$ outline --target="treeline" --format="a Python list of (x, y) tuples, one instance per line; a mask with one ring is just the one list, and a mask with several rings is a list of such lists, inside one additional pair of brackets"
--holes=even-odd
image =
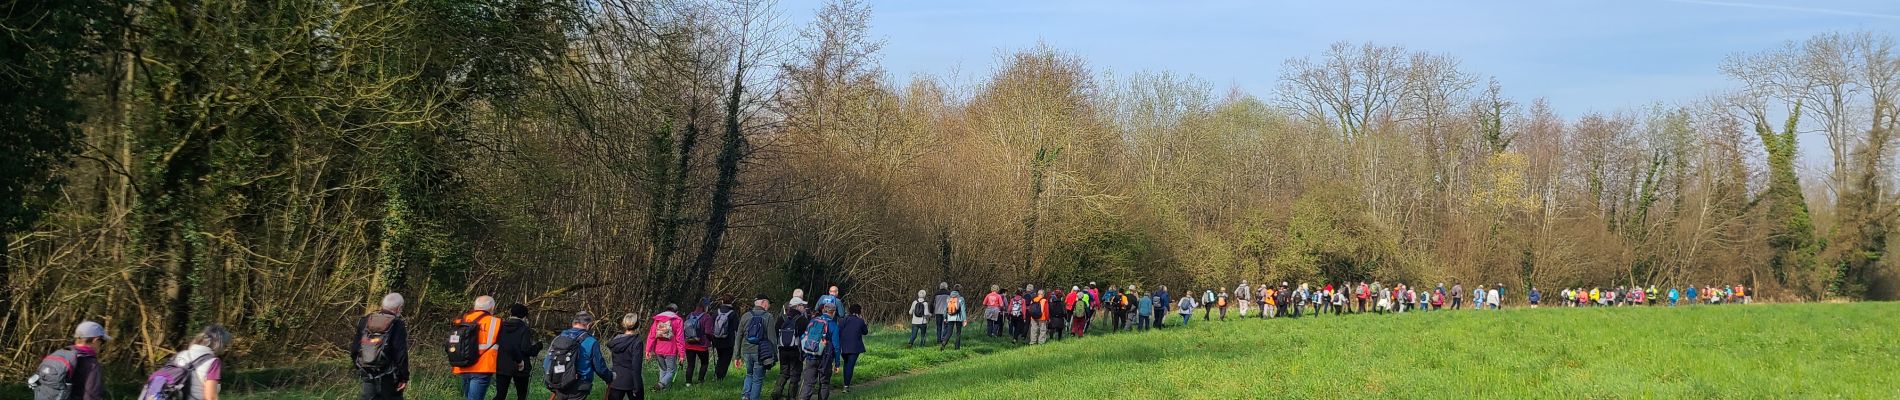
[[(1724, 67), (1738, 90), (1702, 101), (1565, 117), (1539, 100), (1521, 100), (1451, 56), (1376, 44), (1337, 44), (1325, 53), (1285, 62), (1275, 93), (1224, 92), (1197, 78), (1162, 72), (1110, 74), (1049, 46), (1015, 50), (974, 83), (919, 76), (900, 81), (881, 69), (869, 5), (847, 0), (826, 4), (809, 26), (787, 26), (775, 5), (757, 0), (598, 1), (500, 0), (138, 2), (126, 0), (66, 0), (5, 9), (5, 114), (0, 200), (6, 247), (0, 294), (0, 372), (14, 376), (83, 318), (100, 319), (121, 339), (110, 351), (150, 363), (203, 322), (233, 326), (243, 360), (334, 356), (337, 337), (386, 290), (411, 294), (410, 319), (446, 322), (476, 293), (526, 303), (540, 312), (646, 310), (722, 294), (816, 290), (833, 283), (875, 313), (895, 315), (913, 292), (945, 280), (970, 285), (1113, 283), (1210, 288), (1247, 280), (1454, 282), (1547, 286), (1743, 284), (1779, 299), (1895, 298), (1896, 213), (1895, 104), (1900, 57), (1884, 32), (1831, 33), (1732, 58)], [(1825, 136), (1829, 154), (1796, 154), (1797, 135)]]

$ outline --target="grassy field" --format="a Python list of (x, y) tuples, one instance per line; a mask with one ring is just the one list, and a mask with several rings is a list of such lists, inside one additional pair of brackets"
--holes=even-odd
[(951, 363), (860, 389), (860, 397), (913, 399), (1042, 398), (1481, 398), (1485, 399), (1744, 398), (1900, 398), (1900, 303), (1863, 303), (1654, 308), (1554, 309), (1412, 313), (1394, 316), (1352, 316), (1263, 321), (1194, 323), (1194, 327), (1135, 335), (1109, 335), (1025, 349)]
[[(963, 350), (904, 349), (907, 331), (889, 328), (874, 331), (858, 371), (859, 386), (842, 398), (971, 399), (1118, 398), (1122, 399), (1275, 398), (1553, 398), (1576, 399), (1657, 398), (1843, 398), (1900, 399), (1900, 303), (1856, 303), (1657, 308), (1553, 309), (1331, 316), (1293, 320), (1194, 321), (1192, 327), (1142, 333), (1105, 334), (1022, 348), (982, 337), (980, 325), (970, 325)], [(227, 384), (228, 399), (353, 399), (357, 389), (342, 362), (279, 368), (243, 367)], [(453, 380), (434, 353), (423, 352), (408, 399), (458, 400)], [(726, 380), (650, 394), (650, 399), (736, 398), (744, 371), (734, 367)], [(0, 388), (0, 399), (23, 398), (16, 387)], [(546, 399), (536, 376), (529, 398)], [(648, 382), (656, 378), (649, 363)], [(113, 393), (129, 396), (129, 387)]]

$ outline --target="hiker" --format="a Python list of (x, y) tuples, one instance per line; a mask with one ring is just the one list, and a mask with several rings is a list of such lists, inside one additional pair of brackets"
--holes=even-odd
[(1275, 314), (1281, 316), (1293, 316), (1291, 308), (1295, 299), (1293, 298), (1294, 292), (1290, 290), (1289, 283), (1283, 281), (1281, 285), (1276, 289), (1274, 294), (1275, 308)]
[(1170, 294), (1165, 285), (1160, 285), (1156, 294), (1155, 309), (1153, 313), (1154, 320), (1153, 328), (1160, 329), (1165, 326), (1165, 317), (1173, 304)]
[[(456, 321), (457, 330), (451, 334), (448, 360), (453, 367), (451, 371), (460, 378), (460, 391), (467, 400), (484, 400), (497, 370), (498, 353), (495, 348), (501, 327), (501, 320), (493, 316), (496, 306), (495, 300), (489, 296), (480, 296), (474, 302), (473, 309)], [(475, 347), (467, 347), (472, 336)]]
[[(552, 393), (552, 400), (586, 399), (592, 393), (593, 379), (597, 377), (610, 384), (615, 380), (614, 372), (606, 363), (600, 342), (590, 333), (595, 317), (587, 311), (579, 311), (572, 317), (570, 327), (559, 334), (551, 342), (548, 354), (542, 363), (548, 387)], [(564, 371), (573, 371), (571, 376)]]
[(1034, 296), (1028, 300), (1025, 311), (1025, 315), (1028, 322), (1028, 343), (1032, 345), (1039, 344), (1046, 342), (1048, 335), (1048, 324), (1050, 313), (1049, 300), (1046, 291), (1039, 290), (1034, 292)]
[(1486, 303), (1490, 309), (1495, 310), (1501, 309), (1502, 297), (1501, 288), (1502, 290), (1502, 285), (1494, 286), (1485, 295)]
[(1659, 301), (1656, 300), (1652, 297), (1657, 296), (1663, 295), (1653, 283), (1647, 290), (1646, 293), (1647, 293), (1646, 297), (1650, 299), (1648, 303), (1652, 306), (1658, 305)]
[(949, 301), (950, 293), (948, 282), (940, 282), (939, 289), (935, 296), (933, 303), (934, 309), (935, 323), (937, 330), (937, 342), (940, 346), (947, 338), (948, 329), (947, 314), (947, 302)]
[(1217, 298), (1213, 290), (1210, 289), (1203, 292), (1200, 304), (1203, 309), (1203, 321), (1209, 321), (1212, 319), (1213, 311)]
[[(756, 296), (751, 308), (742, 315), (731, 318), (739, 353), (739, 357), (743, 362), (746, 373), (743, 379), (742, 398), (749, 400), (758, 400), (762, 388), (766, 370), (772, 367), (777, 361), (777, 344), (778, 321), (767, 311), (770, 305), (769, 298), (763, 294)], [(821, 306), (828, 309), (831, 305)]]
[(842, 310), (844, 306), (839, 287), (834, 285), (828, 287), (827, 293), (819, 297), (818, 305), (829, 304), (831, 305), (836, 309)]
[[(1236, 299), (1239, 303), (1239, 317), (1243, 319), (1247, 316), (1249, 310), (1250, 304), (1254, 302), (1256, 298), (1252, 289), (1248, 284), (1246, 280), (1242, 280), (1240, 284), (1235, 288), (1233, 293), (1236, 295)], [(1262, 314), (1266, 313), (1265, 308), (1262, 308)]]
[(711, 313), (712, 319), (712, 349), (716, 356), (716, 362), (713, 367), (714, 380), (723, 380), (728, 374), (729, 368), (735, 364), (734, 357), (735, 341), (739, 327), (734, 319), (744, 312), (735, 308), (733, 297), (729, 294), (721, 297), (716, 309)]
[[(405, 300), (399, 293), (388, 293), (383, 297), (379, 309), (360, 318), (354, 330), (355, 337), (350, 346), (351, 365), (355, 367), (362, 384), (359, 398), (365, 400), (402, 399), (409, 380), (409, 362), (407, 329), (401, 315)], [(86, 325), (82, 322), (80, 334), (86, 333)], [(89, 395), (85, 399), (99, 399)], [(100, 336), (103, 337), (103, 330), (99, 330)], [(75, 374), (75, 382), (80, 375)]]
[(1292, 292), (1290, 301), (1292, 302), (1293, 312), (1292, 310), (1291, 315), (1296, 318), (1301, 317), (1304, 313), (1306, 304), (1309, 297), (1309, 288), (1304, 282)]
[(1178, 308), (1182, 321), (1182, 326), (1186, 328), (1191, 320), (1192, 311), (1193, 312), (1197, 305), (1192, 296), (1183, 296), (1180, 301)]
[(1151, 293), (1143, 293), (1139, 295), (1136, 306), (1136, 330), (1139, 332), (1144, 332), (1148, 330), (1156, 310), (1156, 297)]
[(1071, 295), (1073, 300), (1071, 305), (1072, 309), (1069, 313), (1071, 320), (1069, 326), (1072, 335), (1077, 338), (1083, 337), (1090, 324), (1090, 320), (1093, 316), (1094, 305), (1093, 292), (1077, 289)]
[(790, 398), (799, 389), (802, 370), (802, 358), (798, 348), (797, 338), (802, 336), (811, 318), (806, 302), (802, 298), (794, 297), (787, 302), (787, 308), (780, 317), (777, 331), (778, 335), (777, 359), (781, 365), (779, 377), (776, 383), (773, 398)]
[(864, 337), (869, 335), (868, 324), (861, 315), (862, 309), (859, 304), (851, 304), (849, 308), (849, 314), (839, 323), (837, 332), (838, 342), (837, 347), (842, 359), (843, 391), (848, 393), (854, 381), (854, 370), (862, 354), (866, 352)]
[(623, 332), (606, 342), (606, 347), (611, 355), (613, 380), (611, 379), (606, 392), (606, 400), (625, 400), (644, 399), (643, 367), (645, 339), (639, 329), (640, 316), (634, 313), (627, 313), (620, 318), (619, 323)]
[(1738, 300), (1740, 304), (1748, 304), (1751, 302), (1752, 298), (1748, 296), (1744, 286), (1740, 284), (1734, 285), (1733, 294)]
[[(52, 399), (61, 400), (101, 400), (105, 398), (103, 370), (98, 359), (99, 349), (110, 339), (102, 325), (86, 319), (75, 327), (72, 345), (59, 349), (44, 357), (34, 375), (29, 376), (27, 387), (36, 400)], [(400, 399), (400, 391), (393, 376), (385, 375), (380, 379), (370, 381), (368, 372), (364, 370), (363, 399)], [(391, 382), (385, 391), (380, 382)], [(402, 378), (406, 382), (406, 363)], [(401, 299), (398, 295), (398, 308)], [(353, 360), (356, 352), (353, 347)]]
[(1472, 305), (1474, 306), (1472, 310), (1482, 310), (1486, 308), (1487, 302), (1487, 297), (1486, 295), (1485, 286), (1480, 284), (1473, 290), (1472, 297)]
[(1010, 339), (1012, 344), (1021, 343), (1027, 343), (1028, 335), (1027, 320), (1025, 314), (1028, 304), (1026, 296), (1029, 294), (1028, 289), (1023, 289), (1007, 297), (1005, 311), (1005, 318), (1007, 318)]
[(1278, 305), (1275, 298), (1277, 291), (1268, 285), (1261, 285), (1259, 297), (1262, 304), (1262, 310), (1261, 314), (1262, 318), (1267, 319), (1278, 317), (1277, 310)]
[(1221, 288), (1221, 292), (1217, 295), (1216, 306), (1219, 312), (1219, 321), (1226, 321), (1229, 306), (1228, 301), (1230, 296), (1226, 288)]
[(917, 293), (917, 298), (912, 301), (909, 310), (911, 328), (910, 339), (906, 347), (915, 347), (917, 340), (921, 337), (927, 337), (928, 333), (927, 325), (930, 321), (931, 315), (931, 304), (926, 300), (927, 290), (919, 290)]
[(1368, 303), (1370, 296), (1370, 289), (1368, 283), (1364, 281), (1360, 281), (1354, 292), (1357, 302), (1355, 313), (1364, 313), (1367, 311)]
[[(801, 383), (796, 399), (803, 400), (812, 398), (829, 399), (830, 378), (838, 355), (838, 324), (833, 306), (828, 304), (819, 306), (819, 315), (811, 320), (804, 334), (800, 336), (799, 348), (805, 365), (801, 373)], [(960, 297), (958, 291), (952, 291), (952, 300)]]
[[(669, 388), (677, 367), (686, 350), (685, 324), (676, 313), (677, 305), (668, 303), (664, 311), (654, 316), (642, 350), (647, 358), (657, 358), (658, 380), (654, 386), (655, 391), (663, 391)], [(691, 380), (691, 371), (689, 367), (687, 379)], [(703, 368), (701, 377), (703, 383)]]
[[(949, 330), (954, 331), (948, 335), (953, 336), (955, 349), (960, 349), (963, 329), (968, 324), (967, 317), (967, 311), (964, 298), (960, 294), (960, 288), (950, 292), (945, 309), (946, 313), (946, 324)], [(951, 343), (951, 339), (947, 336), (946, 340), (939, 344), (940, 350)]]
[(542, 346), (526, 320), (529, 311), (525, 305), (518, 303), (509, 305), (509, 317), (503, 321), (500, 335), (497, 341), (497, 362), (498, 368), (495, 379), (496, 395), (494, 400), (504, 400), (511, 385), (516, 388), (516, 399), (527, 400), (528, 382), (531, 375), (530, 361), (538, 355)]
[(1541, 293), (1535, 286), (1531, 286), (1527, 299), (1531, 308), (1538, 308), (1541, 301)]
[(1000, 337), (1002, 333), (1000, 324), (1004, 305), (1004, 297), (1001, 292), (1000, 286), (993, 284), (989, 292), (984, 295), (983, 302), (983, 316), (985, 320), (985, 334), (989, 337)]
[(1672, 287), (1668, 293), (1668, 306), (1675, 307), (1680, 297), (1680, 293), (1678, 289)]
[(1702, 299), (1697, 295), (1699, 295), (1697, 287), (1694, 285), (1688, 285), (1685, 293), (1686, 297), (1689, 301), (1689, 305), (1694, 305), (1699, 303)]
[(1455, 281), (1451, 289), (1451, 302), (1453, 310), (1458, 310), (1462, 308), (1464, 292), (1462, 284)]
[(1124, 330), (1132, 329), (1129, 318), (1131, 307), (1135, 304), (1131, 304), (1133, 285), (1118, 291), (1111, 287), (1108, 301), (1113, 320), (1111, 326), (1111, 332), (1120, 332)]
[[(1083, 317), (1082, 331), (1085, 332), (1092, 327), (1093, 321), (1097, 316), (1098, 311), (1103, 309), (1104, 298), (1101, 291), (1095, 282), (1090, 282), (1086, 289), (1088, 306)], [(1078, 337), (1083, 336), (1078, 333)]]
[(685, 383), (689, 386), (696, 383), (704, 383), (711, 367), (710, 356), (711, 335), (714, 319), (708, 311), (711, 300), (703, 297), (693, 312), (689, 313), (681, 325), (684, 330), (672, 332), (683, 338), (686, 369), (683, 374)]
[(1060, 341), (1065, 334), (1067, 322), (1069, 318), (1069, 304), (1073, 301), (1073, 297), (1058, 288), (1052, 291), (1047, 297), (1049, 304), (1046, 327), (1047, 332), (1053, 335), (1056, 340)]
[[(220, 325), (212, 324), (207, 326), (197, 334), (186, 349), (175, 354), (166, 364), (185, 376), (184, 395), (181, 400), (215, 400), (219, 398), (221, 377), (224, 367), (220, 356), (232, 341), (232, 334)], [(160, 374), (169, 374), (161, 368)]]

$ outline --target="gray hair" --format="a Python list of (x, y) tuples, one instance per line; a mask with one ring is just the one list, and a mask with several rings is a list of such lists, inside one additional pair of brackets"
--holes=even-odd
[(479, 296), (474, 302), (473, 309), (481, 311), (493, 312), (496, 307), (496, 303), (495, 299), (489, 296)]
[(221, 353), (229, 345), (232, 340), (232, 335), (227, 329), (220, 325), (216, 324), (212, 324), (207, 326), (193, 339), (192, 344), (201, 345), (211, 349), (213, 353)]
[(405, 298), (399, 293), (392, 292), (383, 297), (381, 304), (381, 308), (386, 311), (396, 312), (402, 309), (405, 304)]
[(636, 313), (626, 313), (620, 320), (620, 324), (623, 330), (633, 330), (637, 328), (640, 318)]

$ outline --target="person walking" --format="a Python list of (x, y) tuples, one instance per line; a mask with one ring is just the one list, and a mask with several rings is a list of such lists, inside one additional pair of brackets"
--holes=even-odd
[(1069, 313), (1071, 319), (1069, 323), (1070, 333), (1077, 338), (1083, 337), (1089, 326), (1095, 306), (1093, 298), (1095, 294), (1085, 290), (1076, 290), (1071, 294), (1073, 300), (1070, 305), (1072, 308)]
[(985, 335), (989, 337), (998, 337), (1002, 336), (1001, 322), (1003, 307), (1005, 306), (1004, 299), (1000, 286), (993, 284), (990, 289), (983, 297), (983, 317), (985, 321)]
[[(103, 369), (98, 358), (99, 350), (110, 338), (102, 325), (86, 319), (75, 327), (72, 344), (45, 356), (36, 372), (28, 377), (27, 389), (35, 400), (55, 399), (60, 400), (102, 400), (106, 398)], [(401, 399), (401, 394), (393, 379), (371, 380), (370, 375), (381, 372), (358, 369), (363, 377), (363, 399)], [(389, 382), (387, 395), (382, 390), (381, 382)], [(356, 352), (352, 351), (353, 359)]]
[(1054, 289), (1047, 297), (1049, 302), (1047, 330), (1058, 342), (1064, 337), (1072, 303), (1074, 299), (1073, 292), (1065, 292), (1060, 289)]
[(935, 296), (933, 303), (934, 307), (935, 324), (937, 329), (937, 344), (942, 345), (948, 338), (948, 328), (947, 311), (950, 294), (949, 286), (947, 282), (940, 282), (939, 289)]
[[(461, 394), (468, 400), (485, 400), (497, 369), (498, 355), (496, 348), (502, 322), (493, 315), (496, 307), (495, 300), (489, 296), (480, 296), (475, 300), (472, 310), (463, 315), (455, 324), (476, 327), (474, 357), (462, 359), (450, 357), (452, 372), (459, 377)], [(467, 338), (456, 336), (451, 338), (450, 343), (465, 347)]]
[(910, 328), (910, 337), (906, 347), (911, 348), (916, 346), (918, 339), (928, 340), (928, 325), (933, 314), (931, 304), (926, 298), (927, 290), (919, 290), (916, 297), (909, 306)]
[(803, 360), (796, 340), (786, 340), (801, 337), (811, 318), (806, 302), (802, 298), (794, 297), (786, 303), (787, 308), (779, 318), (778, 330), (790, 335), (790, 339), (784, 334), (779, 335), (778, 345), (776, 349), (780, 373), (773, 392), (772, 399), (792, 398), (799, 389), (802, 372)]
[(1192, 296), (1188, 295), (1182, 297), (1179, 303), (1178, 310), (1182, 321), (1182, 325), (1185, 329), (1191, 321), (1191, 316), (1197, 305)]
[(1541, 302), (1541, 293), (1535, 286), (1531, 286), (1527, 296), (1528, 302), (1531, 308), (1538, 308)]
[[(1237, 297), (1236, 299), (1239, 303), (1238, 316), (1242, 319), (1246, 318), (1252, 304), (1256, 298), (1252, 289), (1246, 280), (1242, 280), (1233, 292)], [(1266, 310), (1262, 307), (1262, 314)]]
[(1158, 285), (1158, 290), (1155, 296), (1156, 300), (1155, 305), (1156, 308), (1153, 313), (1154, 319), (1153, 327), (1156, 329), (1162, 329), (1165, 325), (1165, 317), (1173, 304), (1169, 291), (1165, 285)]
[(1372, 295), (1371, 288), (1366, 281), (1361, 281), (1357, 287), (1355, 293), (1357, 301), (1356, 313), (1364, 313), (1368, 311), (1368, 303)]
[(1011, 344), (1028, 343), (1028, 329), (1026, 313), (1028, 302), (1027, 296), (1031, 293), (1026, 288), (1008, 296), (1007, 295), (1005, 313)]
[(860, 358), (867, 351), (864, 341), (864, 337), (869, 335), (868, 324), (861, 315), (862, 310), (859, 304), (851, 304), (849, 308), (849, 313), (839, 325), (838, 332), (839, 343), (837, 347), (842, 359), (843, 391), (849, 393), (854, 380), (854, 374), (855, 368)]
[(1203, 320), (1208, 321), (1212, 320), (1215, 304), (1217, 297), (1213, 290), (1209, 289), (1204, 291), (1200, 304), (1203, 309)]
[[(601, 381), (611, 384), (614, 380), (614, 372), (606, 363), (600, 342), (591, 332), (595, 317), (587, 311), (579, 311), (572, 317), (570, 327), (557, 335), (550, 345), (551, 350), (543, 362), (543, 370), (550, 374), (549, 383), (552, 400), (575, 400), (587, 398), (592, 392), (593, 381), (597, 376)], [(554, 377), (559, 376), (570, 367), (567, 363), (572, 363), (575, 380), (560, 387), (554, 387)]]
[[(742, 387), (742, 397), (747, 400), (758, 400), (762, 390), (766, 372), (776, 362), (778, 349), (777, 341), (778, 321), (768, 310), (770, 306), (769, 298), (763, 294), (756, 296), (751, 308), (733, 321), (734, 336), (739, 356), (745, 370)], [(829, 304), (821, 307), (831, 307)]]
[(1139, 295), (1136, 306), (1136, 330), (1139, 332), (1144, 332), (1148, 330), (1154, 316), (1155, 306), (1155, 296), (1151, 293), (1143, 293)]
[(609, 383), (606, 395), (606, 400), (644, 400), (643, 364), (645, 357), (644, 348), (645, 338), (638, 327), (642, 317), (634, 313), (627, 313), (620, 318), (619, 324), (623, 332), (606, 342), (606, 347), (611, 355), (613, 379)]
[(685, 352), (684, 363), (686, 367), (683, 374), (685, 383), (689, 386), (704, 383), (711, 368), (710, 358), (712, 339), (711, 334), (714, 330), (714, 317), (708, 310), (711, 304), (711, 299), (701, 299), (695, 310), (687, 315), (682, 324), (683, 331), (672, 332), (678, 336), (682, 336)]
[(716, 362), (713, 367), (714, 380), (723, 380), (728, 374), (729, 368), (735, 365), (734, 355), (738, 325), (734, 319), (744, 312), (736, 308), (733, 297), (729, 294), (721, 297), (716, 309), (712, 314), (712, 349), (716, 356)]
[(1502, 299), (1501, 286), (1494, 286), (1485, 294), (1486, 303), (1489, 308), (1493, 310), (1497, 310), (1501, 309)]
[[(400, 293), (388, 293), (383, 297), (379, 309), (359, 319), (354, 330), (355, 336), (350, 349), (351, 360), (362, 382), (360, 400), (401, 400), (410, 378), (407, 328), (401, 316), (405, 298)], [(96, 397), (92, 391), (97, 382), (86, 382), (87, 386), (85, 400), (98, 400), (103, 398), (102, 390)], [(85, 381), (80, 378), (97, 380), (97, 376), (76, 374), (73, 381)], [(87, 326), (83, 322), (79, 334), (88, 334)], [(101, 327), (96, 337), (105, 337)], [(75, 349), (80, 348), (82, 344), (75, 344)]]
[(947, 299), (946, 312), (947, 329), (951, 331), (945, 341), (939, 344), (940, 351), (954, 340), (954, 348), (960, 350), (963, 328), (968, 325), (966, 303), (959, 290), (953, 290)]
[(495, 379), (496, 394), (494, 400), (507, 400), (510, 386), (515, 387), (516, 399), (527, 400), (527, 394), (531, 372), (531, 360), (535, 359), (541, 350), (542, 344), (535, 336), (526, 319), (529, 311), (525, 305), (518, 303), (509, 305), (509, 317), (503, 321), (500, 336), (497, 342), (497, 362), (498, 368)]
[[(657, 391), (664, 391), (668, 389), (674, 377), (681, 358), (685, 355), (686, 347), (684, 335), (685, 323), (676, 313), (678, 305), (668, 304), (664, 311), (654, 316), (643, 347), (643, 352), (647, 358), (655, 359), (658, 370), (658, 380), (653, 388)], [(691, 375), (689, 370), (689, 380)]]
[(1226, 321), (1229, 306), (1228, 302), (1230, 295), (1226, 288), (1222, 288), (1216, 299), (1216, 308), (1218, 309), (1220, 321)]
[(222, 373), (225, 369), (221, 357), (233, 339), (231, 333), (221, 325), (212, 324), (207, 326), (196, 335), (185, 350), (178, 352), (168, 361), (169, 365), (180, 367), (187, 372), (186, 394), (183, 400), (216, 400), (220, 397), (221, 389)]
[(839, 325), (835, 316), (835, 310), (829, 305), (822, 305), (819, 310), (819, 315), (813, 318), (806, 330), (806, 334), (800, 336), (800, 347), (805, 366), (802, 372), (801, 383), (797, 399), (804, 400), (815, 398), (828, 400), (830, 389), (830, 378), (839, 355)]
[(1455, 281), (1451, 289), (1451, 302), (1453, 311), (1461, 309), (1463, 302), (1464, 291), (1461, 283)]
[(1049, 297), (1044, 291), (1038, 289), (1028, 303), (1025, 310), (1026, 318), (1029, 323), (1029, 334), (1028, 343), (1032, 345), (1046, 343), (1048, 336), (1048, 323), (1050, 315)]

